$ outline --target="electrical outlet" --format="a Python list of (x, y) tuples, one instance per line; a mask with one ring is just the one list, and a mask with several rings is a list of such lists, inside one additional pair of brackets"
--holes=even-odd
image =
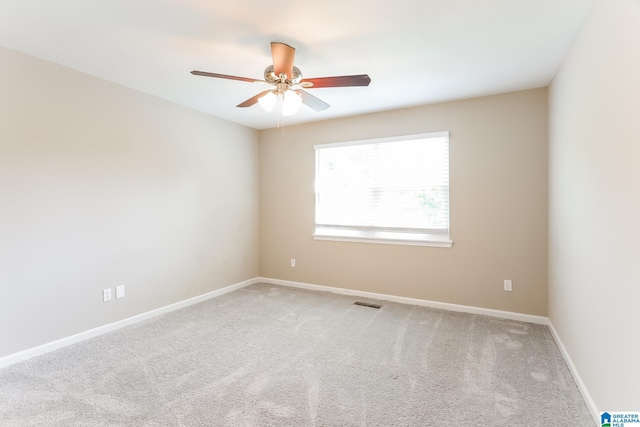
[(295, 267), (296, 265), (296, 260), (292, 258), (290, 261), (290, 263), (291, 267)]
[(116, 299), (124, 298), (125, 294), (125, 286), (123, 285), (119, 285), (117, 286), (116, 287)]
[(512, 291), (512, 280), (504, 280), (504, 291)]
[(103, 289), (102, 294), (103, 292), (103, 302), (106, 302), (111, 300), (112, 298), (112, 289), (110, 288), (106, 288), (108, 289)]

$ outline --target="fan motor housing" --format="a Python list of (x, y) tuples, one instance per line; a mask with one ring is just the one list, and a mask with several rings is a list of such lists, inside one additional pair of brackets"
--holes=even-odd
[[(264, 80), (269, 83), (276, 85), (281, 82), (281, 79), (277, 76), (275, 74), (273, 65), (272, 65), (265, 68), (264, 75)], [(287, 80), (294, 84), (298, 83), (302, 78), (302, 73), (297, 67), (293, 66), (293, 76), (287, 76)]]

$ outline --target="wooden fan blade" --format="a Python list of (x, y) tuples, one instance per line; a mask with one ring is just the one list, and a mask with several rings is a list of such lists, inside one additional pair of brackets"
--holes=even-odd
[(302, 104), (303, 103), (311, 108), (316, 111), (322, 111), (327, 109), (331, 106), (329, 104), (323, 101), (307, 92), (303, 90), (297, 90), (295, 91), (301, 95)]
[(338, 87), (363, 86), (368, 86), (371, 81), (370, 77), (366, 74), (362, 74), (358, 75), (340, 76), (330, 77), (326, 77), (303, 79), (299, 83), (306, 88), (315, 88)]
[(270, 92), (272, 91), (270, 90), (266, 90), (252, 97), (237, 105), (237, 107), (243, 108), (252, 106), (256, 104), (260, 98)]
[(222, 74), (214, 73), (199, 71), (193, 70), (195, 71), (191, 71), (191, 74), (201, 76), (211, 77), (218, 78), (233, 80), (249, 82), (253, 83), (254, 82), (261, 83), (265, 82), (263, 80), (259, 80), (255, 79), (236, 76)]
[(274, 72), (278, 78), (282, 73), (286, 74), (288, 79), (292, 79), (295, 54), (295, 48), (283, 43), (271, 42), (271, 47)]

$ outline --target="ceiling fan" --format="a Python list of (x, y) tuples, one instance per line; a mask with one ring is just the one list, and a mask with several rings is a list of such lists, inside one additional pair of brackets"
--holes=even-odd
[(302, 74), (298, 68), (294, 66), (295, 48), (283, 43), (271, 42), (271, 49), (273, 64), (267, 67), (264, 72), (264, 80), (200, 71), (190, 71), (194, 75), (273, 85), (274, 88), (261, 92), (236, 106), (242, 108), (252, 106), (258, 102), (266, 111), (271, 111), (278, 100), (281, 101), (283, 115), (290, 115), (296, 112), (301, 103), (303, 103), (316, 111), (326, 110), (330, 105), (302, 89), (339, 87), (368, 86), (372, 79), (366, 74), (312, 78), (302, 78)]

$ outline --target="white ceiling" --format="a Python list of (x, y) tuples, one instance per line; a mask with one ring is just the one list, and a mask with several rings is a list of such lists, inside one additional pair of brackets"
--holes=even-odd
[(261, 79), (265, 67), (271, 64), (270, 41), (284, 42), (296, 48), (296, 64), (306, 78), (367, 73), (372, 79), (370, 87), (309, 89), (311, 93), (332, 105), (328, 110), (317, 113), (304, 105), (296, 116), (285, 118), (285, 125), (545, 86), (549, 83), (594, 0), (336, 0), (290, 2), (242, 0), (0, 0), (0, 45), (23, 52), (235, 122), (257, 129), (276, 127), (277, 112), (267, 113), (258, 106), (241, 109), (234, 106), (262, 90), (263, 86), (250, 83), (193, 76), (188, 71), (199, 70)]

